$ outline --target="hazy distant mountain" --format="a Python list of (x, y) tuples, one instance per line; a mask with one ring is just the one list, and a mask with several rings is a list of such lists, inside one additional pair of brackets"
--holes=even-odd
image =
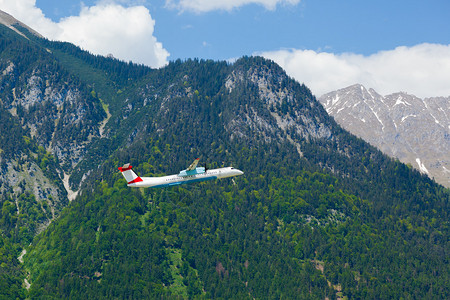
[(437, 97), (421, 99), (415, 96), (403, 92), (382, 96), (372, 89), (367, 90), (364, 86), (358, 84), (323, 95), (319, 100), (324, 106), (329, 114), (346, 129), (377, 147), (387, 154), (413, 166), (445, 186), (450, 188), (450, 97)]

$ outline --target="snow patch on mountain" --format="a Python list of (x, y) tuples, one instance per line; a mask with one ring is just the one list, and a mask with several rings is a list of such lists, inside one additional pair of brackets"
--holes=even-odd
[(429, 174), (429, 172), (425, 166), (421, 161), (420, 158), (416, 158), (416, 161), (419, 167), (419, 170), (423, 173)]

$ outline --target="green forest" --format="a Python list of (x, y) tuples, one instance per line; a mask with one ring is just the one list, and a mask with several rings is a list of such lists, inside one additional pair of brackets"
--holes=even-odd
[[(449, 234), (450, 191), (410, 167), (390, 157), (342, 129), (325, 111), (308, 88), (292, 79), (274, 62), (258, 57), (243, 57), (233, 63), (194, 59), (173, 61), (163, 68), (155, 69), (90, 54), (70, 44), (45, 40), (27, 34), (28, 40), (0, 26), (0, 163), (0, 299), (212, 299), (423, 299), (450, 299)], [(238, 177), (161, 189), (130, 189), (117, 168), (128, 162), (140, 176), (159, 176), (177, 173), (198, 157), (209, 168), (233, 166), (246, 173)], [(7, 183), (29, 171), (30, 165), (41, 170), (48, 187), (36, 195), (26, 186), (35, 181), (23, 179), (21, 188)], [(69, 173), (68, 187), (79, 192), (70, 203), (62, 178)], [(24, 249), (23, 264), (17, 259)]]

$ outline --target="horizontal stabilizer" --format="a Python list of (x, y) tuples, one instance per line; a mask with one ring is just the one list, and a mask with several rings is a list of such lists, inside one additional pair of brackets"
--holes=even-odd
[(118, 168), (121, 172), (128, 171), (126, 170), (131, 170), (132, 168), (132, 166), (128, 163), (123, 166)]

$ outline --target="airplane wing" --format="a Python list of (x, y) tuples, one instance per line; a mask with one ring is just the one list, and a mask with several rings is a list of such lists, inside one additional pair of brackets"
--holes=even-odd
[(198, 159), (195, 159), (193, 163), (185, 170), (187, 171), (191, 171), (196, 169), (198, 163), (200, 158), (196, 158)]

